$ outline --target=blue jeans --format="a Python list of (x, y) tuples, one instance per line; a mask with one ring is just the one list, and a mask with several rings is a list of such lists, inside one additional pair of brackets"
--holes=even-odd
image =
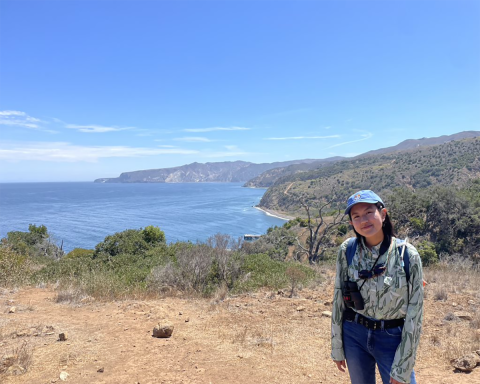
[[(343, 342), (345, 355), (349, 373), (352, 384), (375, 384), (375, 364), (377, 364), (382, 380), (383, 384), (389, 384), (390, 380), (390, 373), (397, 347), (400, 343), (401, 339), (402, 327), (398, 327), (387, 329), (370, 330), (363, 326), (352, 321), (343, 321)], [(415, 375), (413, 370), (410, 379), (410, 384), (416, 384)]]

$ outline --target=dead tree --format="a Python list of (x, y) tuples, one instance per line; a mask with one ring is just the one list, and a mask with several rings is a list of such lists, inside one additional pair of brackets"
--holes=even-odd
[[(325, 251), (325, 246), (333, 232), (344, 220), (345, 215), (342, 210), (337, 208), (335, 213), (332, 217), (332, 220), (325, 221), (325, 212), (327, 209), (332, 207), (332, 203), (338, 200), (336, 193), (333, 190), (329, 199), (317, 208), (315, 208), (307, 202), (304, 197), (299, 197), (298, 200), (301, 205), (305, 210), (307, 217), (307, 228), (309, 236), (304, 247), (297, 236), (296, 240), (300, 250), (297, 254), (297, 258), (303, 255), (307, 255), (308, 259), (311, 264), (315, 263), (322, 259)], [(311, 211), (318, 209), (318, 216), (313, 219)]]

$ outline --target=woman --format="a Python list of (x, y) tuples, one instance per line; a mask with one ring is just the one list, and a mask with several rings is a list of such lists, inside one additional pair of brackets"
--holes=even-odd
[(421, 261), (417, 250), (410, 244), (395, 238), (393, 227), (383, 202), (378, 195), (369, 190), (362, 190), (349, 197), (345, 214), (348, 214), (358, 240), (349, 239), (340, 246), (338, 254), (332, 317), (332, 357), (339, 370), (344, 372), (347, 364), (352, 384), (375, 384), (375, 365), (377, 365), (384, 384), (412, 383), (416, 384), (413, 368), (421, 330), (423, 314), (423, 279)]

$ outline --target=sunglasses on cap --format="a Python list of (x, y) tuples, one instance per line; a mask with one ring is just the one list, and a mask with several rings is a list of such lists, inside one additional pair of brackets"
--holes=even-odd
[(385, 271), (387, 267), (383, 264), (379, 264), (372, 270), (362, 270), (358, 272), (358, 274), (359, 278), (364, 280), (368, 279), (382, 275)]

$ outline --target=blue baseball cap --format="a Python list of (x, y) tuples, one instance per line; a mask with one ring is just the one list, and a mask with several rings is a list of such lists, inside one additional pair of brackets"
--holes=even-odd
[(345, 211), (345, 214), (349, 214), (351, 209), (355, 204), (362, 203), (370, 203), (374, 204), (379, 203), (384, 204), (380, 197), (372, 191), (370, 190), (361, 190), (352, 195), (348, 200), (347, 205), (347, 207)]

